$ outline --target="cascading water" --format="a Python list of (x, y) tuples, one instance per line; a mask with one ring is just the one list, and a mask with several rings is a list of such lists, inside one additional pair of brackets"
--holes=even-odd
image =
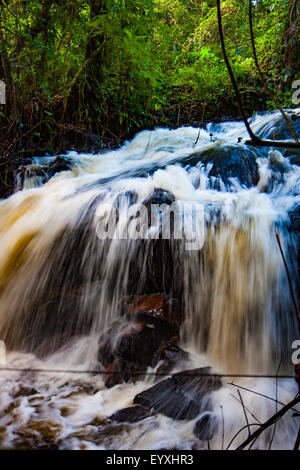
[[(70, 152), (64, 157), (71, 169), (56, 175), (46, 183), (43, 170), (52, 157), (37, 158), (27, 169), (23, 190), (0, 202), (0, 339), (5, 341), (7, 349), (7, 368), (60, 369), (67, 372), (34, 372), (0, 371), (0, 442), (2, 447), (25, 448), (56, 445), (60, 448), (171, 449), (205, 448), (206, 444), (194, 437), (192, 421), (177, 421), (159, 414), (135, 424), (111, 425), (105, 419), (115, 411), (131, 404), (133, 396), (152, 385), (153, 375), (134, 383), (122, 383), (109, 390), (104, 387), (103, 377), (82, 372), (99, 368), (99, 338), (121, 315), (121, 304), (127, 296), (161, 293), (170, 298), (171, 314), (180, 319), (181, 344), (190, 352), (189, 367), (212, 366), (216, 371), (227, 374), (275, 374), (280, 363), (280, 374), (293, 374), (291, 343), (297, 338), (296, 322), (285, 271), (274, 233), (278, 231), (294, 282), (295, 292), (298, 286), (297, 233), (290, 222), (300, 202), (300, 169), (276, 150), (249, 148), (237, 140), (247, 138), (242, 123), (228, 123), (208, 126), (200, 130), (188, 127), (175, 130), (160, 129), (142, 132), (118, 150), (97, 155), (87, 155)], [(161, 203), (170, 198), (165, 207), (184, 214), (187, 229), (192, 231), (194, 211), (203, 214), (204, 242), (200, 249), (186, 249), (185, 240), (137, 239), (99, 239), (100, 210), (109, 205), (116, 211), (119, 233), (128, 225), (128, 210), (135, 204)], [(298, 388), (292, 379), (241, 378), (234, 382), (242, 388), (243, 400), (250, 418), (264, 421), (281, 405), (274, 402), (287, 403), (295, 394)], [(210, 448), (221, 448), (223, 433), (227, 445), (236, 432), (246, 424), (236, 387), (228, 384), (231, 378), (224, 380), (222, 389), (213, 392), (213, 411), (223, 425), (211, 440)], [(286, 138), (284, 124), (277, 112), (256, 117), (252, 124), (254, 131), (262, 137)], [(292, 448), (298, 427), (296, 420), (289, 416), (288, 429), (283, 420), (278, 423), (271, 448)], [(268, 447), (272, 430), (255, 442), (256, 449)], [(247, 428), (235, 439), (233, 448), (247, 436)], [(253, 393), (245, 388), (265, 394), (269, 399)], [(158, 228), (149, 224), (147, 233)], [(191, 218), (186, 212), (190, 206)]]

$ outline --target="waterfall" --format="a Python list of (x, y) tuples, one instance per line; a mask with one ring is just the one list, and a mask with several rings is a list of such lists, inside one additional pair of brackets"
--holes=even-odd
[[(297, 258), (298, 234), (293, 225), (293, 216), (300, 202), (300, 168), (277, 150), (249, 148), (236, 140), (247, 138), (241, 122), (209, 125), (201, 130), (189, 127), (144, 131), (118, 149), (98, 155), (69, 153), (63, 157), (70, 167), (47, 181), (47, 166), (53, 157), (37, 157), (27, 166), (23, 187), (8, 199), (0, 201), (0, 339), (6, 343), (8, 364), (14, 367), (31, 367), (88, 370), (98, 367), (99, 337), (116, 321), (121, 320), (123, 300), (130, 296), (161, 293), (169, 300), (174, 317), (179, 318), (181, 345), (191, 353), (194, 366), (209, 365), (226, 374), (275, 374), (280, 362), (280, 373), (293, 374), (291, 343), (297, 338), (296, 322), (285, 269), (276, 240), (275, 231), (279, 233), (296, 292), (299, 284)], [(83, 374), (82, 379), (101, 389), (101, 402), (106, 415), (146, 387), (149, 379), (113, 387), (111, 399), (100, 380)], [(86, 398), (90, 405), (83, 405), (80, 394), (74, 401), (66, 398), (66, 406), (75, 428), (93, 417), (93, 397)], [(277, 112), (254, 117), (252, 125), (257, 135), (267, 138), (284, 125)], [(226, 425), (233, 430), (243, 419), (227, 388), (215, 393), (216, 403), (231, 400), (225, 413)], [(176, 239), (171, 226), (169, 239), (160, 235), (165, 219), (168, 224), (173, 217), (176, 222), (184, 220), (184, 229), (200, 243), (190, 250), (186, 237)], [(180, 425), (166, 446), (190, 446), (190, 428)], [(63, 397), (56, 391), (72, 381), (67, 371), (64, 375), (53, 375), (52, 392), (59, 410)], [(164, 445), (162, 435), (168, 419), (162, 417), (157, 435), (150, 425), (147, 435), (153, 446)], [(283, 400), (292, 395), (295, 386), (289, 380), (280, 385)], [(22, 427), (18, 420), (0, 439), (14, 443), (13, 432)], [(148, 217), (151, 204), (163, 206), (156, 215), (156, 224)], [(248, 391), (247, 407), (256, 406), (256, 413), (265, 413)], [(138, 207), (144, 207), (146, 220), (138, 219), (144, 231), (136, 223)], [(99, 236), (113, 220), (114, 225), (109, 237)], [(76, 449), (81, 438), (76, 435), (67, 445)], [(42, 374), (36, 381), (44, 389), (48, 375)], [(126, 445), (135, 447), (137, 429), (132, 434)], [(259, 379), (254, 386), (270, 387)], [(15, 372), (14, 386), (22, 380)], [(117, 436), (113, 445), (118, 446), (123, 439)], [(233, 425), (230, 413), (239, 418)], [(62, 413), (58, 426), (66, 419)], [(287, 437), (292, 440), (294, 428)], [(194, 225), (196, 216), (201, 226)], [(136, 448), (146, 445), (141, 440)], [(268, 388), (269, 396), (275, 391)]]

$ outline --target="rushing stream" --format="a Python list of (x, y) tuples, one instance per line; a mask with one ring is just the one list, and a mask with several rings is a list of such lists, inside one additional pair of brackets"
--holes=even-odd
[[(279, 234), (296, 292), (298, 288), (298, 253), (300, 186), (300, 167), (295, 163), (296, 153), (288, 155), (276, 150), (249, 148), (243, 143), (247, 137), (243, 123), (211, 124), (201, 130), (189, 127), (141, 132), (121, 148), (98, 155), (69, 153), (63, 157), (67, 168), (50, 178), (47, 171), (54, 157), (38, 157), (26, 168), (25, 179), (19, 175), (19, 190), (8, 199), (0, 201), (0, 339), (6, 343), (6, 370), (0, 371), (0, 447), (5, 448), (115, 449), (206, 449), (208, 444), (194, 434), (195, 419), (173, 419), (159, 412), (136, 423), (116, 423), (108, 418), (118, 410), (130, 406), (135, 396), (153, 385), (155, 371), (160, 363), (146, 368), (149, 373), (133, 383), (121, 381), (110, 388), (105, 387), (99, 342), (102, 333), (121, 320), (123, 302), (128, 296), (162, 294), (167, 299), (172, 320), (179, 325), (180, 347), (189, 352), (188, 358), (175, 364), (171, 372), (208, 366), (223, 375), (221, 387), (211, 393), (211, 412), (216, 420), (216, 429), (210, 439), (210, 449), (226, 448), (236, 433), (246, 425), (245, 410), (250, 424), (264, 421), (295, 396), (298, 387), (293, 378), (233, 377), (229, 375), (294, 375), (291, 344), (297, 337), (296, 323), (286, 274), (274, 231)], [(128, 225), (130, 206), (143, 203), (148, 209), (150, 203), (165, 203), (165, 212), (171, 208), (181, 221), (183, 213), (187, 234), (195, 236), (196, 244), (189, 247), (185, 239), (134, 239), (134, 228), (131, 236), (102, 240), (98, 232), (103, 227), (104, 207), (116, 210), (118, 234)], [(272, 449), (293, 448), (300, 421), (291, 411), (257, 440), (252, 448), (268, 448), (272, 440)], [(264, 138), (288, 139), (288, 131), (279, 113), (269, 113), (252, 118), (253, 132)], [(230, 448), (238, 446), (248, 435), (247, 427), (236, 437)], [(146, 233), (158, 233), (159, 228), (148, 223)], [(300, 110), (293, 111), (299, 128)], [(106, 209), (106, 222), (113, 215)], [(201, 227), (194, 220), (198, 213)]]

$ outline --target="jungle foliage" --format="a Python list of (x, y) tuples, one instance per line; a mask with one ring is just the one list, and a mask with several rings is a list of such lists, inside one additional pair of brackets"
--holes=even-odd
[[(65, 129), (70, 128), (95, 133), (101, 137), (120, 142), (142, 128), (160, 125), (198, 124), (205, 120), (238, 114), (235, 97), (221, 51), (217, 22), (216, 0), (1, 0), (0, 5), (0, 79), (6, 82), (7, 104), (0, 107), (0, 142), (13, 135), (12, 148), (22, 150), (25, 137), (30, 136), (30, 146), (52, 152), (60, 151), (61, 142), (57, 137)], [(223, 0), (222, 5), (222, 18), (227, 51), (248, 115), (258, 110), (274, 108), (274, 94), (281, 106), (291, 107), (292, 82), (300, 76), (299, 55), (300, 8), (298, 0), (259, 0), (253, 2), (254, 30), (258, 59), (266, 80), (262, 84), (254, 63), (249, 32), (248, 0)]]

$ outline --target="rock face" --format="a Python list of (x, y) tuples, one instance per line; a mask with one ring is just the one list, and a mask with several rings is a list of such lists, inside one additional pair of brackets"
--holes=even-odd
[(58, 156), (51, 161), (48, 165), (37, 167), (33, 166), (28, 168), (21, 168), (20, 173), (21, 178), (23, 182), (22, 176), (26, 174), (29, 177), (41, 177), (43, 185), (45, 183), (54, 176), (58, 173), (65, 171), (69, 171), (72, 167), (71, 163), (67, 160), (60, 156)]
[(51, 177), (55, 175), (55, 174), (63, 171), (67, 171), (71, 169), (71, 164), (63, 158), (61, 157), (56, 157), (54, 161), (49, 164), (49, 169), (48, 167), (47, 174)]
[(209, 411), (211, 407), (209, 397), (210, 393), (222, 387), (222, 383), (219, 377), (210, 375), (210, 367), (202, 368), (185, 371), (172, 375), (172, 377), (160, 382), (149, 389), (135, 396), (134, 403), (163, 414), (171, 418), (179, 420), (190, 420), (194, 419), (202, 412)]
[[(212, 148), (210, 148), (203, 151), (194, 153), (185, 159), (184, 163), (190, 164), (192, 165), (200, 162), (206, 166), (210, 164), (212, 165), (208, 175), (210, 178), (214, 177), (218, 178), (220, 177), (226, 186), (230, 185), (230, 178), (237, 178), (242, 186), (250, 187), (257, 185), (259, 179), (258, 166), (256, 161), (256, 157), (259, 156), (259, 151), (246, 148), (240, 145), (235, 145), (221, 146), (217, 144)], [(219, 185), (219, 181), (216, 180), (213, 185), (216, 189), (220, 189)]]
[(129, 298), (125, 304), (122, 318), (114, 323), (102, 336), (99, 341), (98, 360), (103, 364), (107, 371), (105, 382), (106, 386), (110, 387), (118, 383), (134, 381), (142, 377), (149, 366), (154, 367), (161, 361), (158, 373), (164, 373), (170, 370), (177, 363), (182, 362), (188, 359), (188, 354), (180, 349), (177, 344), (179, 337), (179, 324), (172, 316), (166, 299), (161, 293), (152, 295), (136, 296)]

